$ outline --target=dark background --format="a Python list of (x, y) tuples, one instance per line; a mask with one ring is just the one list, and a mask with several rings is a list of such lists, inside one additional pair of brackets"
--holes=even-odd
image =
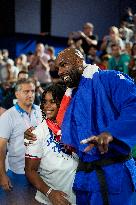
[(0, 49), (4, 48), (8, 48), (12, 57), (15, 57), (24, 52), (33, 51), (38, 40), (39, 41), (56, 47), (56, 53), (58, 53), (62, 48), (66, 47), (67, 37), (69, 32), (74, 31), (82, 30), (82, 25), (86, 22), (92, 22), (95, 28), (94, 33), (98, 35), (100, 41), (107, 32), (110, 26), (114, 25), (119, 26), (120, 21), (126, 7), (131, 7), (133, 12), (136, 13), (136, 0), (71, 0), (19, 0), (0, 0)]

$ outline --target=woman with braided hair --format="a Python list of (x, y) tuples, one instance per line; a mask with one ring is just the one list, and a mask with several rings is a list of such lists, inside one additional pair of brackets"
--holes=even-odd
[[(64, 94), (64, 90), (61, 85), (54, 84), (56, 85), (51, 85), (47, 87), (43, 93), (42, 97), (41, 108), (43, 119), (42, 123), (32, 132), (36, 135), (36, 140), (31, 144), (27, 145), (26, 156), (26, 164), (25, 168), (26, 174), (29, 180), (38, 190), (36, 194), (36, 200), (43, 204), (52, 205), (57, 205), (76, 204), (75, 200), (75, 196), (72, 190), (72, 187), (76, 169), (77, 167), (77, 159), (75, 159), (75, 155), (73, 152), (72, 148), (68, 148), (61, 143), (60, 144), (61, 134), (61, 130), (56, 122), (56, 118), (61, 101)], [(38, 171), (39, 169), (39, 175)]]

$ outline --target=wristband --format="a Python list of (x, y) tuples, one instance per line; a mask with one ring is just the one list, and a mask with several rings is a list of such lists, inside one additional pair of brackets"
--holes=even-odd
[(47, 199), (52, 190), (51, 186), (48, 191), (47, 190), (46, 194)]

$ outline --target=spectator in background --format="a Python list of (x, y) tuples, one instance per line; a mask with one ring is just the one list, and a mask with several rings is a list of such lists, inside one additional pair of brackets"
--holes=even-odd
[(46, 49), (46, 53), (49, 55), (50, 59), (48, 60), (55, 60), (56, 58), (55, 54), (55, 50), (54, 47), (50, 46), (49, 45)]
[(135, 34), (136, 32), (136, 14), (134, 14), (133, 17), (133, 25), (132, 29), (134, 32)]
[(3, 60), (6, 64), (8, 59), (9, 60), (10, 59), (11, 60), (9, 57), (9, 53), (8, 49), (4, 49), (2, 50)]
[(50, 59), (48, 62), (50, 69), (50, 73), (51, 79), (53, 83), (57, 83), (60, 82), (60, 79), (58, 75), (58, 71), (56, 69), (55, 65), (55, 61)]
[(11, 83), (15, 83), (13, 82), (17, 81), (17, 76), (19, 72), (19, 69), (15, 66), (14, 65), (14, 61), (12, 59), (8, 59), (5, 64), (6, 65), (3, 65), (0, 71), (0, 74), (1, 82), (6, 81), (10, 82)]
[(134, 32), (132, 39), (131, 38), (132, 43), (136, 43), (136, 14), (134, 14), (133, 19), (134, 20), (132, 29)]
[(4, 81), (1, 85), (0, 83), (0, 103), (1, 103), (3, 99), (6, 95), (9, 91), (10, 93), (10, 89), (11, 85), (10, 83), (5, 81), (5, 83)]
[(122, 40), (123, 40), (124, 44), (130, 41), (131, 41), (132, 38), (134, 33), (133, 30), (127, 27), (127, 22), (122, 20), (120, 26), (119, 31), (119, 35)]
[(121, 50), (121, 48), (119, 44), (115, 44), (111, 45), (111, 58), (109, 59), (108, 68), (110, 70), (114, 70), (123, 72), (127, 74), (129, 74), (128, 65), (130, 61), (130, 55), (123, 53), (122, 55)]
[(131, 42), (126, 42), (125, 45), (125, 53), (129, 55), (130, 57), (132, 54), (132, 49), (133, 43)]
[(29, 68), (30, 76), (33, 77), (39, 81), (42, 85), (43, 86), (45, 86), (49, 84), (50, 82), (51, 84), (51, 77), (50, 77), (48, 61), (50, 59), (49, 55), (45, 54), (45, 49), (43, 44), (42, 43), (38, 43), (40, 44), (37, 44), (35, 52), (33, 57), (32, 60), (31, 65), (30, 63)]
[(134, 43), (132, 47), (132, 54), (130, 62), (128, 66), (129, 68), (129, 73), (132, 78), (136, 80), (136, 43)]
[(41, 103), (42, 94), (44, 90), (41, 86), (40, 82), (37, 80), (33, 79), (35, 86), (36, 90), (35, 88), (35, 97), (34, 104), (38, 105), (42, 104)]
[(97, 66), (100, 62), (100, 59), (97, 54), (97, 46), (95, 45), (91, 45), (89, 49), (88, 54), (86, 60), (87, 63), (90, 64), (97, 64)]
[(83, 31), (74, 32), (70, 33), (68, 41), (68, 45), (71, 46), (72, 42), (73, 44), (74, 39), (80, 39), (82, 40), (82, 44), (81, 45), (83, 50), (86, 55), (88, 55), (88, 53), (90, 45), (97, 45), (98, 41), (97, 37), (93, 34), (94, 28), (93, 24), (89, 22), (88, 22), (84, 24), (83, 27)]
[(15, 61), (16, 67), (18, 67), (19, 71), (28, 71), (28, 69), (27, 56), (24, 54), (22, 54), (18, 57), (17, 57)]
[(132, 39), (132, 43), (136, 43), (136, 31), (135, 31)]
[(133, 24), (133, 16), (132, 9), (130, 7), (126, 7), (124, 11), (124, 14), (122, 19), (127, 22), (128, 25), (126, 26), (128, 27)]
[(75, 35), (73, 39), (73, 33), (70, 33), (69, 36), (68, 44), (70, 48), (74, 48), (79, 50), (83, 55), (85, 55), (84, 51), (82, 47), (82, 39), (78, 38), (80, 37), (76, 38)]
[(28, 68), (29, 70), (29, 64), (30, 66), (32, 62), (34, 57), (34, 53), (31, 51), (30, 51), (26, 54), (27, 56), (27, 60)]
[(121, 49), (121, 51), (123, 51), (125, 47), (125, 46), (122, 40), (119, 36), (119, 31), (117, 27), (114, 26), (110, 27), (109, 33), (110, 34), (104, 37), (101, 45), (101, 49), (102, 51), (107, 53), (110, 54), (111, 54), (111, 45), (114, 44), (119, 44), (119, 45)]
[[(16, 83), (15, 84), (11, 85), (13, 84), (9, 84), (9, 89), (7, 93), (6, 91), (5, 97), (4, 95), (1, 101), (1, 108), (4, 108), (6, 110), (10, 108), (15, 105), (17, 101), (15, 93), (15, 89)], [(24, 71), (20, 71), (18, 74), (18, 78), (17, 80), (27, 79), (28, 77), (28, 72)]]
[(0, 84), (2, 82), (3, 78), (1, 72), (5, 64), (5, 62), (3, 60), (2, 50), (0, 50)]
[(84, 55), (85, 55), (85, 53), (82, 47), (82, 41), (83, 43), (82, 39), (75, 39), (74, 42), (73, 48), (77, 49), (78, 50)]
[[(17, 99), (15, 93), (16, 82), (14, 85), (10, 86), (10, 90), (6, 95), (1, 102), (1, 107), (5, 109), (8, 109), (15, 105), (17, 103)], [(34, 104), (39, 105), (41, 101), (41, 97), (43, 90), (40, 85), (40, 84), (37, 80), (31, 79), (35, 85), (35, 95)], [(24, 71), (20, 71), (18, 75), (18, 82), (19, 80), (28, 79), (29, 75), (28, 76), (28, 72)]]
[(17, 77), (19, 72), (19, 69), (14, 65), (14, 61), (10, 59), (8, 59), (7, 62), (6, 67), (8, 72), (7, 81), (10, 81), (8, 82), (13, 83), (17, 81)]
[(3, 60), (2, 50), (0, 50), (0, 70), (3, 64), (4, 65), (5, 64)]
[(0, 60), (2, 60), (3, 59), (2, 50), (0, 50)]
[(107, 70), (108, 68), (108, 64), (109, 60), (111, 57), (111, 55), (107, 54), (102, 55), (100, 56), (101, 62), (97, 65), (99, 66), (101, 70)]
[(18, 75), (18, 80), (24, 79), (28, 79), (29, 76), (28, 71), (23, 71), (23, 70), (19, 72)]
[(4, 99), (7, 95), (10, 95), (11, 91), (11, 84), (8, 82), (3, 82), (0, 86), (0, 115), (2, 115), (6, 110), (3, 106), (2, 104), (4, 103), (2, 103)]

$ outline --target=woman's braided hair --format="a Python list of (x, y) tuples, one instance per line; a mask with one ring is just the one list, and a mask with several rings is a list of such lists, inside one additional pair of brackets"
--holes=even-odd
[(53, 99), (57, 105), (57, 107), (59, 107), (62, 99), (64, 95), (65, 91), (64, 86), (63, 86), (59, 84), (51, 84), (45, 88), (43, 93), (42, 96), (40, 108), (42, 112), (43, 121), (46, 117), (44, 110), (45, 96), (47, 93), (51, 93), (53, 98)]

